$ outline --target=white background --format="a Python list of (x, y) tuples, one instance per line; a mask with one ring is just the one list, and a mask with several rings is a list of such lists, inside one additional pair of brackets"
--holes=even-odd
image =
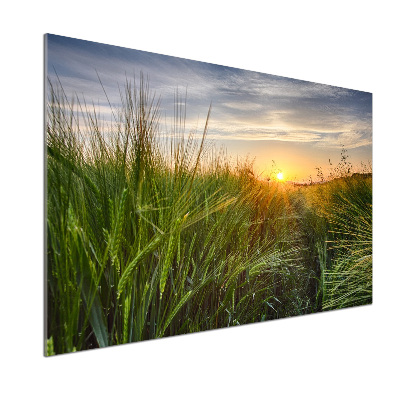
[[(3, 399), (78, 399), (175, 398), (223, 399), (228, 398), (321, 399), (398, 399), (399, 355), (399, 199), (399, 57), (399, 30), (398, 13), (390, 1), (338, 1), (332, 2), (310, 1), (201, 1), (194, 3), (187, 1), (82, 1), (23, 1), (2, 5), (1, 48), (1, 215), (0, 224), (1, 262), (0, 394)], [(43, 358), (43, 36), (46, 32), (159, 53), (373, 92), (374, 114), (374, 304), (370, 306), (142, 343), (49, 358)]]

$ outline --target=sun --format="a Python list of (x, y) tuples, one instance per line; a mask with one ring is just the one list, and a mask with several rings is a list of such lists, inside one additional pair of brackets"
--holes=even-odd
[(284, 179), (283, 173), (282, 172), (278, 172), (280, 173), (277, 173), (277, 179), (281, 181)]

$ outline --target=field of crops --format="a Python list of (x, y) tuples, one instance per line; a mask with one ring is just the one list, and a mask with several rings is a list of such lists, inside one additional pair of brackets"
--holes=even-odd
[(161, 132), (159, 106), (143, 79), (138, 88), (127, 85), (112, 125), (103, 124), (98, 114), (82, 101), (67, 99), (61, 88), (49, 83), (46, 142), (47, 146), (47, 321), (46, 354), (51, 355), (256, 322), (372, 303), (372, 173), (353, 173), (344, 151), (334, 175), (317, 184), (298, 185), (257, 178), (250, 162), (232, 164), (221, 152), (211, 150), (207, 140), (208, 116), (204, 123), (204, 131), (201, 141), (185, 130), (181, 110), (177, 107), (173, 132)]

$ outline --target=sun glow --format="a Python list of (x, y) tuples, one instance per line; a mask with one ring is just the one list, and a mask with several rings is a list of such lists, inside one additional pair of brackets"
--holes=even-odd
[(283, 173), (282, 172), (278, 172), (280, 173), (277, 173), (277, 179), (281, 181), (284, 179)]

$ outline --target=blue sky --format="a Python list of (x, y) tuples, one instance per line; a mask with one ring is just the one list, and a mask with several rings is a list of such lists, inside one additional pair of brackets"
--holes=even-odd
[(123, 86), (126, 79), (138, 78), (141, 71), (148, 76), (151, 90), (161, 97), (161, 110), (166, 122), (173, 114), (176, 89), (183, 96), (187, 89), (187, 103), (186, 126), (188, 130), (197, 129), (199, 136), (202, 132), (210, 102), (212, 107), (208, 138), (218, 145), (223, 145), (232, 156), (256, 158), (255, 166), (258, 171), (268, 171), (273, 159), (281, 170), (287, 170), (289, 179), (301, 179), (309, 175), (315, 175), (315, 167), (321, 166), (328, 169), (328, 159), (339, 161), (341, 145), (345, 146), (354, 164), (372, 161), (372, 94), (369, 93), (211, 64), (53, 35), (48, 35), (47, 68), (50, 79), (55, 80), (55, 69), (68, 96), (79, 95), (99, 105), (106, 119), (109, 111), (104, 93), (97, 76), (97, 71), (112, 104), (119, 104), (118, 85)]

